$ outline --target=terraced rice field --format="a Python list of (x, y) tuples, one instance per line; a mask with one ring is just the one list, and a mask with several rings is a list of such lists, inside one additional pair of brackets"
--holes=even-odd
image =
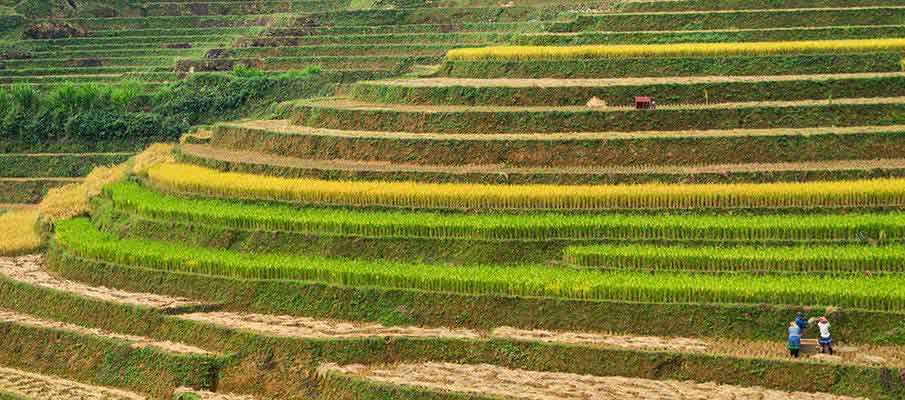
[(393, 365), (386, 368), (370, 368), (359, 365), (339, 366), (326, 364), (319, 371), (323, 374), (338, 374), (376, 382), (423, 388), (433, 392), (447, 393), (452, 392), (466, 393), (484, 398), (503, 396), (515, 399), (572, 399), (577, 398), (606, 399), (632, 397), (642, 399), (711, 399), (715, 398), (738, 399), (811, 399), (826, 398), (842, 400), (854, 399), (850, 397), (821, 394), (777, 392), (758, 388), (743, 388), (724, 385), (702, 384), (672, 381), (659, 381), (613, 377), (598, 377), (556, 373), (547, 373), (508, 369), (489, 365), (462, 365), (443, 363)]
[[(323, 399), (382, 398), (403, 399), (897, 399), (905, 397), (905, 246), (905, 88), (902, 71), (905, 6), (895, 0), (729, 0), (500, 2), (483, 0), (397, 1), (153, 1), (116, 5), (83, 0), (39, 14), (0, 0), (0, 11), (28, 15), (0, 17), (0, 83), (54, 87), (62, 82), (116, 82), (131, 76), (155, 87), (196, 75), (200, 102), (206, 96), (203, 80), (244, 65), (230, 76), (270, 74), (318, 65), (331, 86), (321, 94), (287, 84), (278, 104), (264, 104), (247, 120), (223, 121), (203, 104), (179, 112), (205, 122), (176, 146), (156, 146), (139, 155), (58, 148), (0, 155), (0, 203), (36, 203), (51, 185), (76, 183), (36, 208), (3, 207), (0, 253), (31, 256), (0, 258), (0, 331), (0, 391), (35, 398)], [(810, 325), (803, 330), (800, 358), (788, 352), (788, 328), (798, 312)], [(834, 354), (817, 352), (818, 317), (828, 318)], [(97, 172), (83, 181), (94, 166), (120, 164)], [(8, 237), (30, 241), (11, 246)]]

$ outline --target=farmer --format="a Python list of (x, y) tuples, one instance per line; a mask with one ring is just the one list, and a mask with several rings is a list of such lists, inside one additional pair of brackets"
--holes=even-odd
[(802, 312), (798, 312), (796, 315), (796, 319), (795, 322), (802, 332), (809, 326), (809, 322), (805, 319), (804, 318)]
[(789, 326), (788, 331), (789, 336), (788, 339), (788, 348), (792, 357), (797, 358), (799, 357), (800, 350), (801, 344), (801, 334), (802, 330), (796, 322), (792, 321)]
[(817, 325), (819, 329), (819, 337), (818, 341), (820, 346), (820, 353), (828, 353), (829, 355), (833, 355), (832, 338), (830, 331), (830, 325), (828, 321), (825, 317), (820, 317), (818, 321)]

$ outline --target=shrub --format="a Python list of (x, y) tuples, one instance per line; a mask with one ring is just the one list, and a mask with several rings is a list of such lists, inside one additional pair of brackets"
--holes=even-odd
[(245, 65), (240, 63), (234, 66), (231, 72), (233, 75), (239, 78), (261, 78), (267, 75), (265, 72), (257, 68)]

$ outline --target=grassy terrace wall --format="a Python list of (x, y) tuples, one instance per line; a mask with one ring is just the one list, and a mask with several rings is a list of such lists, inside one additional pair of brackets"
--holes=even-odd
[(783, 28), (777, 29), (740, 29), (684, 31), (603, 32), (587, 31), (567, 35), (555, 34), (528, 34), (516, 36), (512, 40), (513, 44), (524, 45), (577, 45), (600, 44), (643, 44), (690, 43), (749, 42), (802, 40), (849, 39), (868, 39), (880, 37), (905, 37), (905, 26), (843, 26), (838, 27)]
[(10, 179), (0, 178), (0, 203), (37, 203), (52, 188), (59, 187), (74, 182), (71, 180), (66, 180), (49, 178), (43, 179), (20, 179), (14, 178)]
[[(881, 158), (899, 157), (905, 149), (902, 143), (905, 132), (900, 127), (819, 131), (805, 136), (806, 131), (770, 134), (745, 133), (707, 136), (683, 135), (612, 137), (557, 137), (515, 136), (488, 140), (486, 135), (459, 136), (401, 135), (384, 136), (366, 133), (359, 135), (322, 134), (317, 132), (285, 132), (280, 130), (256, 129), (231, 124), (217, 126), (211, 142), (213, 146), (237, 150), (255, 150), (285, 156), (316, 159), (343, 159), (441, 165), (500, 164), (517, 166), (634, 165), (685, 165), (730, 163), (779, 162)], [(561, 154), (571, 154), (565, 159)]]
[[(749, 383), (788, 390), (819, 390), (850, 394), (869, 395), (875, 398), (891, 397), (902, 385), (893, 378), (898, 371), (868, 367), (790, 362), (785, 360), (752, 360), (690, 353), (642, 352), (628, 350), (523, 342), (500, 339), (482, 340), (462, 340), (431, 338), (411, 339), (400, 338), (388, 339), (380, 337), (338, 340), (282, 338), (260, 335), (167, 317), (150, 310), (101, 302), (12, 282), (0, 279), (3, 307), (32, 312), (49, 318), (64, 317), (122, 332), (147, 335), (201, 345), (240, 355), (222, 365), (217, 383), (218, 391), (264, 393), (282, 398), (315, 393), (327, 388), (314, 386), (319, 381), (313, 372), (321, 362), (352, 363), (378, 363), (387, 361), (440, 361), (495, 364), (518, 368), (604, 375), (616, 375), (660, 379), (695, 379), (737, 384)], [(333, 397), (333, 389), (349, 390), (355, 386), (336, 386), (321, 395)], [(599, 363), (604, 358), (618, 362)]]
[(597, 60), (525, 61), (446, 61), (439, 73), (440, 76), (477, 78), (528, 78), (540, 76), (551, 78), (589, 78), (648, 77), (728, 75), (772, 75), (871, 72), (896, 72), (901, 70), (902, 54), (890, 53), (871, 54), (827, 54), (751, 57), (640, 58)]
[[(346, 168), (327, 165), (292, 165), (297, 159), (256, 152), (241, 153), (249, 159), (206, 154), (210, 147), (179, 146), (175, 151), (177, 161), (227, 172), (238, 172), (292, 178), (308, 178), (326, 180), (349, 180), (408, 181), (438, 183), (548, 184), (623, 184), (659, 182), (666, 183), (730, 183), (753, 182), (793, 182), (802, 181), (889, 178), (905, 176), (905, 167), (880, 167), (873, 165), (820, 169), (803, 166), (799, 168), (773, 169), (768, 165), (759, 170), (697, 170), (693, 167), (673, 169), (661, 166), (649, 169), (629, 170), (620, 167), (586, 170), (546, 168), (542, 169), (511, 167), (501, 169), (478, 171), (470, 170), (466, 171), (454, 170), (455, 166), (447, 166), (446, 170), (427, 167), (422, 170), (413, 169), (399, 170), (377, 170), (362, 168)], [(286, 164), (274, 164), (257, 160), (261, 155), (272, 160), (276, 157)]]
[[(317, 255), (370, 259), (394, 259), (418, 262), (451, 262), (468, 264), (543, 263), (561, 259), (566, 246), (599, 244), (612, 241), (625, 246), (629, 242), (671, 245), (725, 245), (725, 256), (714, 263), (727, 267), (723, 271), (803, 272), (846, 272), (870, 270), (875, 273), (900, 272), (897, 266), (902, 256), (900, 247), (874, 248), (864, 246), (865, 239), (870, 238), (884, 245), (894, 245), (904, 240), (901, 214), (828, 216), (823, 215), (741, 216), (686, 215), (682, 216), (612, 215), (566, 216), (559, 214), (521, 215), (458, 215), (454, 214), (379, 212), (327, 209), (298, 210), (292, 207), (233, 203), (220, 200), (192, 200), (158, 194), (134, 184), (119, 184), (105, 189), (103, 198), (94, 199), (91, 212), (94, 222), (105, 231), (130, 237), (177, 242), (195, 246), (234, 249), (256, 254), (277, 252), (286, 254)], [(841, 245), (839, 254), (829, 247), (817, 252), (824, 258), (815, 264), (812, 257), (780, 256), (786, 266), (771, 265), (764, 253), (756, 264), (734, 269), (744, 257), (733, 255), (731, 247), (770, 246), (800, 245), (806, 243), (822, 246)], [(649, 252), (649, 261), (624, 264), (625, 269), (646, 269), (645, 264), (671, 269), (679, 265), (689, 266), (687, 256), (669, 256), (676, 264), (672, 266)], [(619, 263), (632, 258), (621, 252), (609, 266), (619, 268)], [(594, 261), (593, 266), (605, 266), (609, 264)], [(802, 262), (800, 270), (792, 266)], [(786, 253), (794, 248), (781, 248)]]
[(832, 8), (857, 7), (896, 6), (901, 4), (894, 0), (768, 0), (764, 1), (760, 0), (681, 0), (668, 2), (647, 1), (637, 2), (627, 2), (619, 5), (620, 11), (631, 12), (657, 12), (680, 11), (711, 10), (775, 9), (798, 8)]
[(378, 105), (341, 100), (319, 100), (284, 103), (281, 115), (289, 117), (294, 124), (309, 127), (358, 131), (408, 132), (419, 133), (521, 133), (669, 131), (723, 129), (764, 129), (830, 126), (859, 126), (868, 121), (875, 125), (888, 125), (905, 124), (905, 100), (846, 102), (846, 99), (830, 102), (797, 104), (793, 102), (772, 104), (715, 105), (685, 108), (658, 108), (655, 113), (628, 109), (617, 110), (609, 109), (598, 110), (585, 108), (553, 109), (533, 109), (524, 107), (472, 109), (457, 107), (421, 110), (417, 107), (401, 108), (383, 108)]
[[(51, 249), (51, 269), (65, 278), (104, 286), (182, 296), (223, 304), (226, 309), (335, 319), (375, 321), (387, 324), (408, 324), (481, 328), (508, 326), (523, 328), (583, 331), (613, 331), (650, 335), (702, 337), (713, 336), (781, 340), (786, 336), (784, 330), (777, 329), (776, 322), (786, 320), (797, 309), (783, 306), (731, 304), (657, 304), (480, 295), (469, 295), (388, 288), (335, 286), (303, 281), (238, 279), (206, 275), (171, 272), (141, 267), (102, 263), (71, 256), (55, 244)], [(847, 309), (832, 313), (834, 332), (843, 342), (902, 343), (903, 326), (897, 314), (893, 313)], [(813, 308), (810, 313), (823, 314), (825, 309)], [(681, 318), (669, 317), (676, 315), (688, 316)]]
[(905, 96), (905, 75), (882, 76), (805, 78), (794, 80), (770, 80), (738, 82), (695, 82), (690, 80), (667, 82), (617, 82), (613, 84), (588, 82), (583, 84), (565, 83), (561, 86), (536, 86), (528, 84), (517, 86), (496, 85), (492, 82), (471, 84), (441, 83), (434, 85), (407, 85), (403, 82), (364, 82), (353, 85), (348, 95), (358, 100), (384, 103), (446, 105), (555, 106), (584, 105), (592, 96), (605, 100), (608, 106), (630, 106), (638, 93), (656, 93), (658, 104), (695, 104), (733, 102), (873, 97)]
[(796, 10), (768, 10), (708, 12), (660, 13), (645, 14), (619, 13), (595, 15), (580, 15), (575, 21), (551, 26), (551, 31), (572, 32), (585, 30), (612, 31), (660, 31), (710, 29), (756, 29), (794, 27), (886, 25), (901, 25), (905, 20), (905, 8), (900, 7), (880, 8), (864, 8), (829, 9), (817, 10), (810, 9)]
[(119, 164), (129, 158), (130, 153), (96, 153), (83, 155), (79, 154), (47, 155), (0, 154), (0, 177), (18, 178), (35, 177), (79, 177), (86, 176), (95, 166)]

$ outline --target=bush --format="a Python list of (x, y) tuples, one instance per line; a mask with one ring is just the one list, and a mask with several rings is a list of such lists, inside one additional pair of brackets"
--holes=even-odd
[(267, 75), (265, 72), (257, 68), (245, 65), (240, 63), (234, 66), (232, 70), (233, 75), (239, 78), (261, 78)]
[(271, 103), (294, 98), (323, 94), (334, 86), (329, 79), (314, 79), (321, 76), (319, 67), (315, 66), (274, 75), (247, 66), (238, 66), (230, 73), (213, 73), (195, 74), (185, 80), (172, 83), (150, 93), (142, 81), (126, 80), (114, 85), (93, 83), (85, 84), (63, 83), (48, 91), (39, 91), (28, 85), (17, 85), (0, 90), (0, 151), (21, 151), (76, 148), (81, 149), (134, 150), (154, 141), (174, 141), (192, 125), (208, 121), (240, 117), (259, 110), (267, 110)]

